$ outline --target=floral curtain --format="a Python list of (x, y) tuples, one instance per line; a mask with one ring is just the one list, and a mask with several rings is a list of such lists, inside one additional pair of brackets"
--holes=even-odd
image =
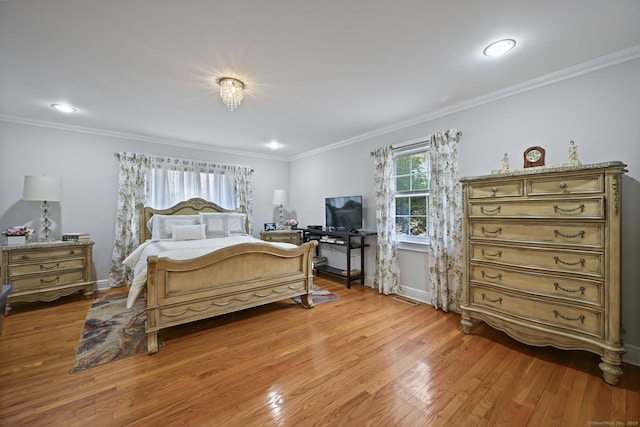
[(453, 128), (445, 132), (433, 134), (430, 139), (431, 177), (430, 184), (430, 202), (428, 219), (430, 264), (428, 272), (428, 280), (432, 298), (432, 305), (445, 311), (460, 311), (459, 306), (462, 296), (462, 192), (458, 169), (457, 146), (461, 133)]
[(252, 202), (253, 198), (252, 193), (252, 177), (253, 169), (243, 166), (234, 166), (234, 177), (235, 181), (234, 185), (235, 189), (235, 199), (236, 207), (244, 206), (246, 210), (249, 221), (249, 230), (252, 230), (251, 220), (252, 216)]
[(375, 205), (377, 238), (376, 253), (376, 265), (373, 282), (373, 287), (381, 293), (388, 295), (398, 293), (400, 289), (400, 284), (397, 249), (395, 231), (395, 203), (394, 180), (394, 165), (393, 150), (391, 146), (387, 146), (378, 149), (371, 153), (374, 157), (375, 167)]
[(119, 161), (120, 168), (115, 233), (110, 272), (110, 286), (124, 286), (130, 284), (130, 272), (122, 263), (127, 256), (138, 246), (138, 218), (136, 206), (145, 202), (147, 183), (151, 162), (151, 157), (143, 154), (129, 153), (124, 152), (114, 154)]

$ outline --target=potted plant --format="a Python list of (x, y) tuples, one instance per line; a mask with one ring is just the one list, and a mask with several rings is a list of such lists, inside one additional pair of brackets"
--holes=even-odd
[(26, 226), (14, 226), (3, 230), (2, 235), (7, 236), (7, 240), (9, 245), (18, 245), (25, 244), (28, 238), (30, 238), (34, 233), (34, 229), (30, 227)]

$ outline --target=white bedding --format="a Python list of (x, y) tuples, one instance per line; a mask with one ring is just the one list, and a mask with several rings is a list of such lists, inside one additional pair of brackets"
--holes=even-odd
[(146, 285), (147, 275), (147, 258), (152, 255), (156, 255), (173, 259), (180, 260), (195, 258), (228, 246), (245, 243), (265, 243), (284, 248), (292, 248), (296, 246), (288, 243), (268, 242), (246, 235), (237, 235), (235, 236), (194, 240), (181, 241), (167, 240), (148, 240), (143, 243), (124, 260), (123, 264), (133, 270), (134, 276), (127, 300), (127, 308), (131, 308), (138, 297)]

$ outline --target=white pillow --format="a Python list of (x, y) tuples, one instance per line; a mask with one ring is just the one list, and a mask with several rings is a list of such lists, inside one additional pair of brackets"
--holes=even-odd
[(176, 241), (189, 240), (199, 240), (205, 238), (204, 228), (204, 224), (198, 224), (196, 225), (174, 225), (172, 238)]
[(205, 234), (206, 238), (225, 237), (229, 236), (228, 218), (228, 214), (224, 213), (200, 213), (200, 221), (205, 227)]
[(242, 213), (229, 213), (228, 220), (229, 233), (232, 235), (246, 235), (246, 214)]
[(154, 215), (152, 225), (152, 239), (155, 240), (171, 239), (173, 232), (173, 226), (180, 225), (194, 225), (199, 223), (199, 215)]

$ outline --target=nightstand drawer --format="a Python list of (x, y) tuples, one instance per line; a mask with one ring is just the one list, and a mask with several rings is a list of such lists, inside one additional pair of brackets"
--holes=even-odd
[(13, 251), (9, 253), (8, 259), (10, 264), (22, 262), (58, 259), (66, 258), (76, 256), (83, 256), (84, 251), (76, 246), (69, 244), (69, 247), (64, 247), (66, 244), (61, 244), (64, 246), (58, 248), (36, 249)]
[(45, 274), (34, 277), (27, 277), (19, 279), (15, 279), (11, 282), (14, 288), (14, 292), (23, 289), (34, 289), (59, 286), (75, 282), (80, 282), (85, 280), (85, 276), (84, 271), (80, 270), (59, 274)]
[(13, 281), (19, 278), (21, 275), (37, 273), (44, 273), (62, 271), (72, 269), (80, 269), (84, 268), (85, 264), (84, 258), (75, 258), (77, 259), (60, 260), (44, 261), (39, 263), (29, 264), (19, 264), (9, 265), (9, 281)]
[(289, 243), (297, 245), (301, 245), (301, 236), (300, 232), (292, 230), (292, 231), (284, 230), (286, 231), (277, 231), (261, 232), (260, 235), (261, 240), (272, 242), (285, 243)]

